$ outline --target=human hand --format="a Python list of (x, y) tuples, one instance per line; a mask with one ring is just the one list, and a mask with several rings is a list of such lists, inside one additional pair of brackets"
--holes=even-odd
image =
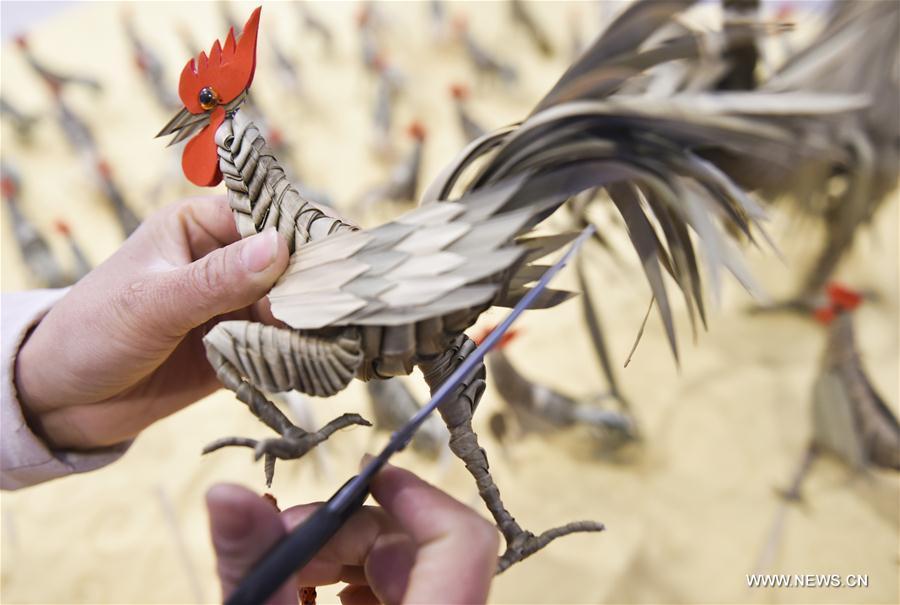
[(17, 353), (15, 378), (20, 402), (31, 427), (54, 449), (90, 449), (112, 445), (135, 436), (145, 427), (214, 391), (219, 386), (206, 358), (202, 338), (212, 324), (222, 318), (262, 319), (271, 316), (265, 304), (257, 304), (287, 267), (287, 245), (272, 229), (241, 241), (226, 199), (220, 196), (187, 199), (153, 214), (111, 257), (72, 287), (40, 322)]
[[(372, 481), (371, 492), (381, 507), (365, 507), (350, 518), (314, 559), (274, 594), (269, 604), (297, 604), (297, 588), (345, 582), (349, 585), (339, 593), (343, 605), (416, 603), (469, 604), (485, 603), (496, 568), (499, 537), (497, 529), (474, 511), (405, 470), (387, 465)], [(222, 484), (213, 487), (207, 495), (211, 534), (224, 598), (234, 591), (240, 581), (276, 541), (311, 515), (319, 505), (315, 504), (293, 507), (279, 514), (271, 504), (249, 490), (238, 485)]]

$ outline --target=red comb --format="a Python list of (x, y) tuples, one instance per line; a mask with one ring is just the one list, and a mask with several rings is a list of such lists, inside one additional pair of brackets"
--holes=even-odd
[(826, 290), (832, 305), (843, 311), (851, 311), (857, 308), (862, 302), (863, 298), (859, 293), (836, 282), (832, 282), (827, 285)]
[(426, 136), (426, 131), (423, 125), (418, 121), (413, 121), (408, 128), (408, 134), (414, 139), (418, 141), (424, 140)]
[(283, 142), (283, 137), (280, 130), (271, 127), (268, 133), (268, 142), (271, 147), (276, 148), (280, 146)]
[(385, 70), (388, 64), (386, 59), (383, 54), (380, 53), (375, 55), (372, 59), (372, 66), (376, 71), (381, 72)]
[(827, 325), (834, 320), (839, 312), (849, 312), (854, 310), (862, 303), (863, 299), (862, 295), (855, 291), (843, 285), (836, 282), (829, 282), (826, 287), (826, 291), (828, 302), (826, 305), (816, 308), (813, 312), (814, 318), (821, 323)]
[(368, 6), (362, 6), (358, 11), (356, 15), (356, 22), (358, 27), (361, 28), (365, 27), (368, 23), (370, 19), (370, 11)]
[(53, 223), (55, 230), (64, 236), (69, 237), (71, 233), (71, 231), (67, 223), (62, 220), (58, 219)]
[[(519, 335), (518, 330), (511, 328), (502, 335), (496, 346), (497, 350), (503, 349), (506, 346)], [(486, 328), (472, 340), (479, 346), (495, 328), (497, 326), (493, 326)]]
[(469, 90), (467, 86), (459, 83), (451, 84), (450, 90), (451, 94), (455, 99), (459, 100), (463, 100), (468, 98), (469, 94)]
[(824, 325), (828, 325), (836, 318), (836, 314), (833, 308), (829, 306), (824, 306), (815, 309), (813, 313), (815, 320)]
[(17, 187), (15, 181), (11, 178), (7, 177), (3, 177), (0, 181), (0, 191), (2, 191), (2, 196), (6, 199), (11, 199), (16, 196), (17, 191)]
[(776, 14), (776, 20), (780, 21), (784, 21), (789, 19), (793, 17), (794, 9), (790, 4), (786, 3), (780, 6)]
[(214, 88), (222, 105), (232, 101), (251, 85), (255, 71), (257, 38), (261, 7), (257, 7), (244, 26), (239, 42), (235, 40), (233, 27), (229, 32), (223, 45), (216, 39), (208, 55), (204, 52), (188, 62), (182, 72), (179, 85), (179, 95), (186, 108), (193, 114), (205, 113), (199, 102), (199, 92), (206, 87)]
[(97, 163), (96, 168), (101, 177), (107, 180), (111, 178), (112, 172), (110, 165), (106, 161), (101, 159)]
[(23, 50), (28, 50), (28, 42), (26, 37), (23, 33), (23, 35), (19, 35), (15, 37), (15, 42), (18, 47)]

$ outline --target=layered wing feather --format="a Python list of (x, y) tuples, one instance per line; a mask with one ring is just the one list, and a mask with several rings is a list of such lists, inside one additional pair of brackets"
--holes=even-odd
[(532, 239), (516, 244), (515, 237), (531, 228), (536, 215), (561, 203), (557, 198), (520, 209), (505, 210), (504, 205), (518, 193), (525, 182), (520, 179), (456, 201), (420, 207), (376, 228), (336, 235), (299, 247), (292, 257), (288, 268), (269, 295), (275, 317), (296, 329), (316, 329), (329, 326), (410, 324), (432, 317), (509, 301), (503, 284), (522, 264), (523, 258), (537, 246)]

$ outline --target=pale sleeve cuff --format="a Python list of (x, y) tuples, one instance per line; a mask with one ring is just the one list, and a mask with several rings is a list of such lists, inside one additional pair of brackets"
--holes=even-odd
[(31, 329), (40, 321), (53, 305), (67, 293), (67, 289), (3, 293), (0, 305), (2, 309), (0, 363), (2, 374), (0, 378), (0, 457), (0, 489), (11, 490), (28, 486), (71, 474), (90, 471), (107, 465), (121, 457), (130, 445), (131, 441), (106, 448), (85, 452), (50, 450), (44, 442), (32, 432), (24, 418), (14, 382), (16, 357), (20, 347)]

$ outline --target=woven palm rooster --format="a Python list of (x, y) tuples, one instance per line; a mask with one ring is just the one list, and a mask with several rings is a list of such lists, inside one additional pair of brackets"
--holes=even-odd
[(853, 312), (862, 302), (862, 295), (833, 282), (827, 286), (828, 304), (817, 308), (815, 318), (828, 329), (827, 343), (813, 390), (813, 452), (830, 452), (856, 470), (872, 466), (900, 470), (900, 425), (889, 404), (884, 401), (873, 385), (863, 365), (857, 342)]
[[(694, 147), (718, 145), (736, 155), (788, 154), (795, 141), (776, 127), (756, 128), (750, 118), (730, 118), (723, 109), (685, 113), (679, 105), (662, 102), (633, 106), (603, 98), (622, 83), (623, 70), (600, 74), (590, 67), (603, 56), (639, 57), (644, 43), (685, 5), (683, 1), (632, 6), (568, 72), (526, 121), (474, 140), (433, 184), (422, 206), (376, 228), (360, 229), (299, 196), (258, 130), (239, 109), (253, 78), (260, 9), (253, 12), (238, 41), (232, 33), (185, 66), (178, 88), (184, 107), (159, 134), (188, 141), (182, 159), (185, 175), (196, 185), (213, 186), (224, 181), (239, 232), (246, 237), (273, 226), (287, 242), (292, 255), (288, 269), (269, 294), (273, 314), (285, 327), (241, 321), (220, 322), (205, 338), (208, 356), (222, 383), (280, 436), (268, 439), (224, 438), (207, 446), (205, 453), (226, 446), (246, 446), (265, 459), (266, 482), (272, 481), (275, 459), (299, 458), (341, 428), (368, 423), (356, 414), (344, 414), (313, 434), (296, 427), (263, 393), (295, 390), (322, 398), (336, 394), (355, 378), (366, 381), (408, 375), (418, 366), (434, 391), (476, 346), (464, 333), (489, 306), (513, 306), (545, 270), (537, 261), (574, 237), (569, 233), (533, 234), (533, 228), (582, 190), (606, 187), (629, 229), (674, 345), (674, 333), (661, 272), (670, 272), (693, 313), (701, 308), (701, 282), (691, 228), (709, 251), (714, 266), (724, 264), (743, 276), (738, 259), (725, 253), (727, 231), (751, 236), (760, 212), (715, 165), (692, 152)], [(537, 535), (523, 529), (505, 507), (471, 423), (484, 387), (485, 369), (481, 365), (439, 409), (451, 435), (450, 447), (475, 478), (481, 496), (505, 538), (507, 548), (498, 565), (501, 571), (562, 535), (603, 529), (599, 522), (573, 522)], [(570, 296), (566, 292), (544, 291), (536, 306), (551, 307)], [(476, 156), (485, 160), (473, 178), (462, 185), (460, 175)], [(662, 226), (668, 248), (658, 238), (650, 216)]]
[(765, 193), (770, 196), (787, 195), (800, 210), (820, 218), (825, 226), (825, 244), (807, 272), (795, 300), (807, 309), (811, 306), (850, 249), (860, 228), (870, 222), (875, 213), (897, 188), (900, 165), (900, 117), (896, 108), (900, 105), (900, 5), (896, 2), (835, 2), (830, 5), (828, 23), (811, 42), (788, 60), (762, 87), (769, 91), (802, 90), (814, 92), (856, 93), (866, 96), (870, 102), (847, 121), (823, 133), (813, 124), (798, 124), (808, 137), (814, 134), (825, 135), (840, 154), (835, 162), (811, 162), (790, 173), (784, 181), (766, 184)]
[[(718, 44), (720, 32), (693, 32), (681, 24), (670, 26), (667, 54), (673, 59), (649, 78), (634, 81), (633, 90), (659, 95), (662, 90), (757, 90), (758, 105), (768, 101), (771, 93), (822, 94), (857, 95), (866, 101), (837, 120), (810, 120), (791, 112), (791, 104), (781, 104), (786, 113), (769, 116), (769, 121), (791, 130), (799, 147), (814, 145), (831, 151), (798, 157), (777, 166), (768, 161), (760, 167), (748, 158), (721, 158), (717, 163), (744, 189), (756, 192), (767, 201), (786, 201), (801, 212), (820, 220), (825, 229), (825, 240), (793, 299), (782, 306), (811, 311), (821, 291), (853, 244), (856, 234), (896, 189), (900, 162), (900, 125), (896, 108), (900, 105), (900, 2), (835, 2), (816, 8), (826, 13), (825, 25), (803, 48), (792, 52), (776, 70), (764, 76), (758, 66), (757, 39), (769, 31), (790, 27), (788, 23), (767, 23), (759, 19), (759, 0), (722, 0), (726, 44)], [(684, 42), (683, 33), (711, 41), (700, 48)]]

